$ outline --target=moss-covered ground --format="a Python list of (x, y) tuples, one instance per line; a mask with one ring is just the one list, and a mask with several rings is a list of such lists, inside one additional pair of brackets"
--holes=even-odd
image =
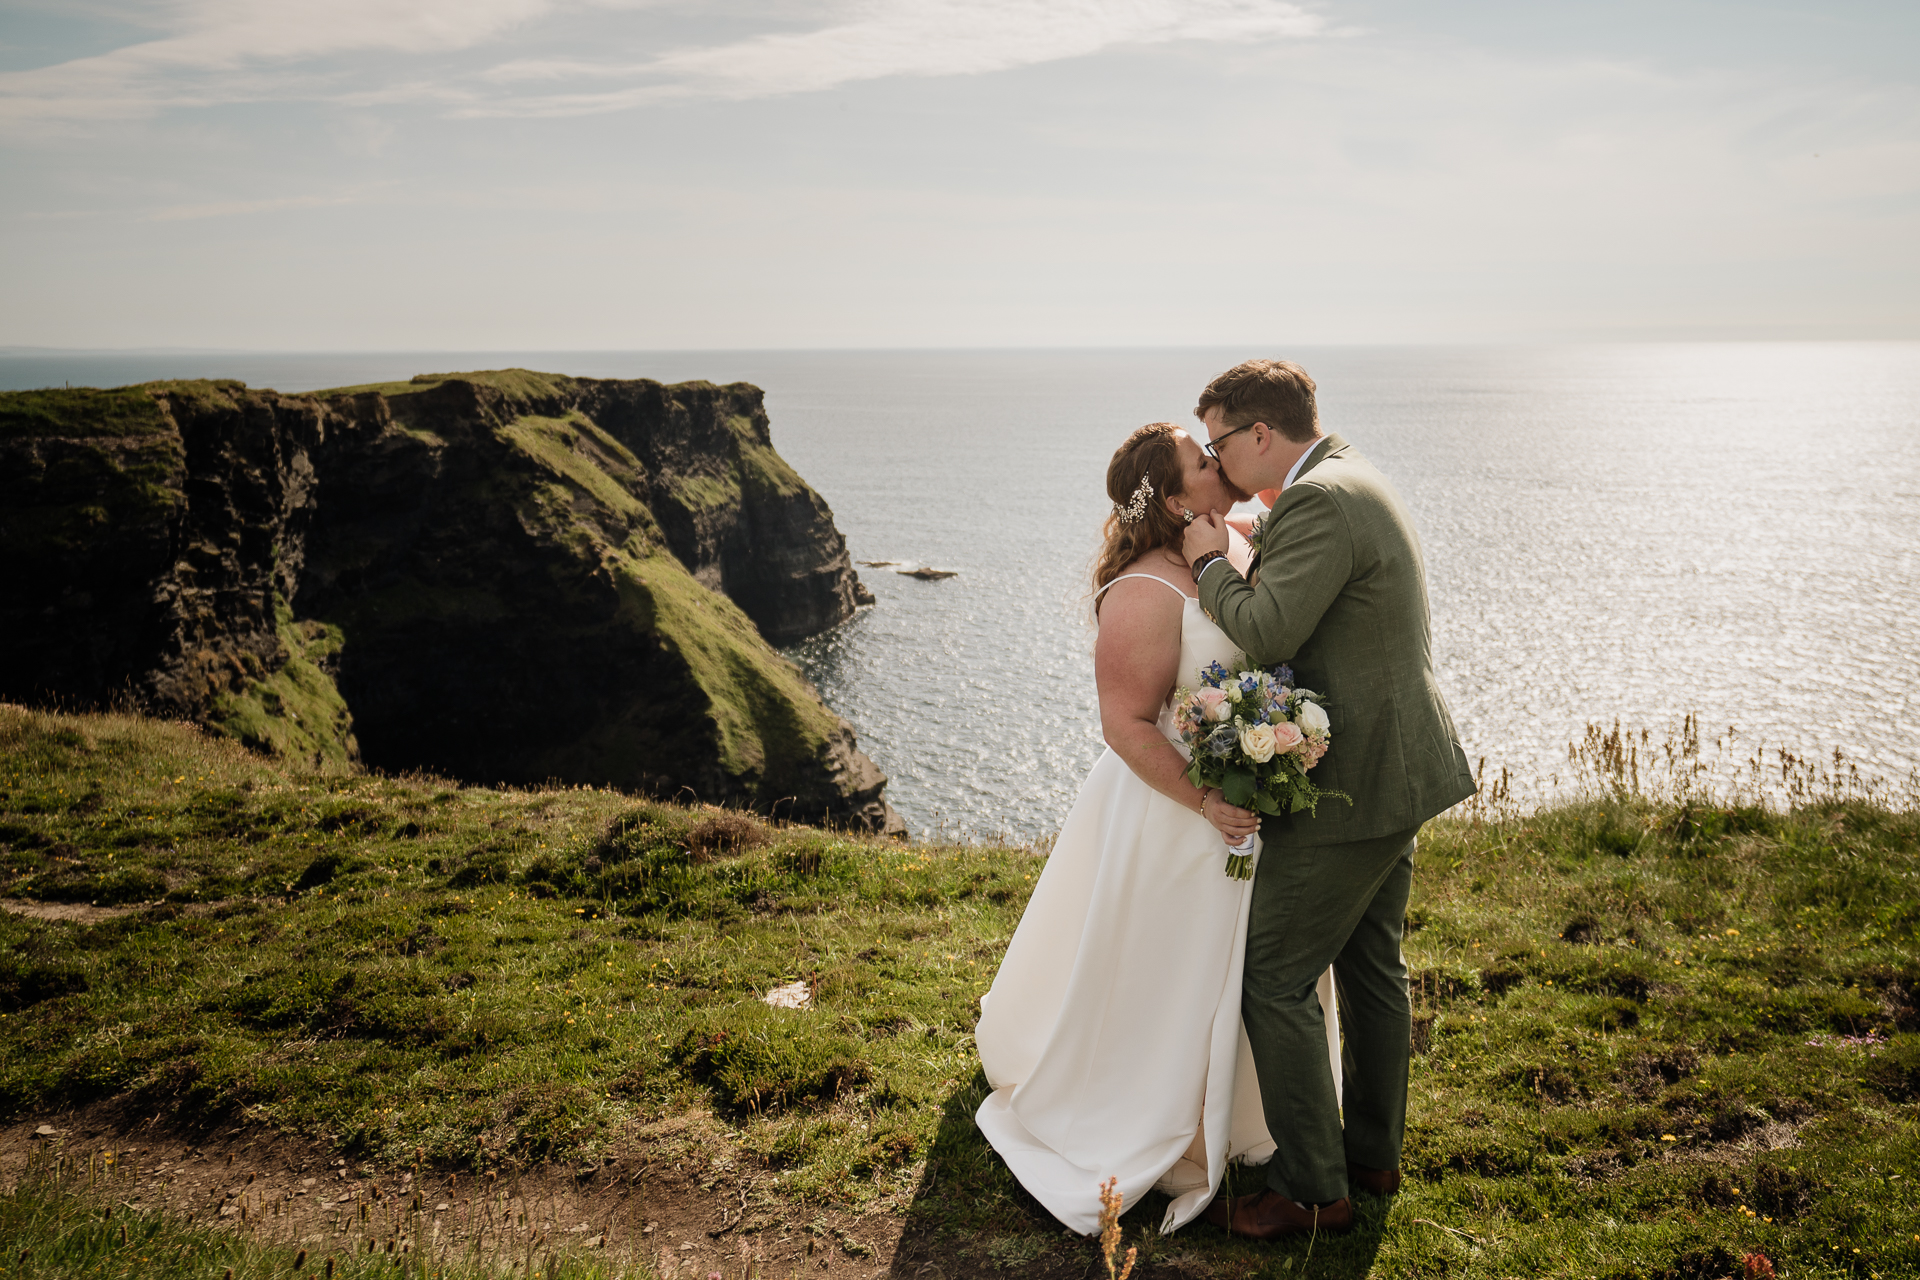
[[(480, 790), (431, 778), (325, 775), (262, 759), (190, 728), (125, 717), (66, 717), (0, 708), (0, 897), (130, 908), (83, 922), (0, 914), (0, 1111), (16, 1117), (112, 1097), (188, 1121), (221, 1114), (315, 1140), (360, 1161), (482, 1172), (589, 1158), (635, 1133), (699, 1133), (714, 1164), (751, 1164), (766, 1194), (748, 1225), (856, 1207), (894, 1215), (903, 1227), (893, 1272), (1084, 1274), (1097, 1260), (1020, 1193), (969, 1121), (984, 1087), (969, 1038), (978, 1003), (1044, 858), (1032, 849), (896, 845), (595, 790)], [(1126, 1219), (1146, 1275), (1723, 1277), (1763, 1254), (1779, 1276), (1920, 1275), (1920, 821), (1909, 805), (1813, 798), (1794, 809), (1653, 801), (1625, 792), (1542, 811), (1431, 823), (1421, 847), (1407, 946), (1417, 1017), (1405, 1189), (1393, 1202), (1365, 1200), (1353, 1235), (1270, 1248), (1235, 1242), (1202, 1225), (1158, 1238), (1156, 1198)], [(772, 1009), (760, 997), (795, 982), (812, 992), (809, 1010)]]

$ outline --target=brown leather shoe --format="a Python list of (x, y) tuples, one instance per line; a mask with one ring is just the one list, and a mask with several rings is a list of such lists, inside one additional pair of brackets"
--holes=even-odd
[(1392, 1197), (1400, 1188), (1402, 1179), (1399, 1169), (1380, 1170), (1349, 1163), (1347, 1173), (1351, 1188), (1379, 1197)]
[(1320, 1232), (1334, 1234), (1350, 1230), (1353, 1224), (1351, 1200), (1343, 1198), (1317, 1210), (1302, 1208), (1291, 1199), (1269, 1189), (1252, 1195), (1217, 1199), (1203, 1212), (1203, 1219), (1233, 1235), (1260, 1241), (1270, 1241), (1287, 1236)]

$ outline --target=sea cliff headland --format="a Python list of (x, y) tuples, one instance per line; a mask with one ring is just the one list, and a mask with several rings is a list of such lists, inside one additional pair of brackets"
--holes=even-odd
[(761, 391), (753, 386), (571, 378), (515, 368), (287, 396), (229, 381), (161, 382), (110, 390), (70, 389), (0, 394), (0, 698), (81, 707), (115, 704), (201, 724), (260, 750), (322, 769), (428, 770), (475, 782), (605, 784), (883, 831), (902, 825), (881, 796), (886, 777), (856, 746), (853, 732), (772, 647), (844, 621), (867, 597), (824, 500), (774, 451)]

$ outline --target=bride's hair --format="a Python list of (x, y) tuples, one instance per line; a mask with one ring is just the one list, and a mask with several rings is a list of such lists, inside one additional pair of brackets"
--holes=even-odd
[[(1122, 520), (1117, 510), (1109, 515), (1103, 527), (1103, 544), (1096, 555), (1091, 586), (1096, 593), (1116, 578), (1126, 566), (1150, 551), (1181, 542), (1183, 523), (1166, 509), (1163, 498), (1183, 491), (1185, 479), (1174, 433), (1181, 428), (1170, 422), (1157, 422), (1136, 429), (1114, 453), (1107, 472), (1106, 489), (1116, 509), (1129, 507), (1145, 475), (1151, 486), (1140, 520)], [(1100, 600), (1096, 597), (1093, 607), (1097, 616)]]

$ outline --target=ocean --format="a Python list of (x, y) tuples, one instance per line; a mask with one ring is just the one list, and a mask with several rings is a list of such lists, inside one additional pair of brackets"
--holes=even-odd
[[(1416, 517), (1427, 555), (1437, 669), (1471, 759), (1511, 771), (1517, 795), (1542, 797), (1569, 783), (1568, 746), (1592, 724), (1650, 730), (1657, 743), (1696, 713), (1709, 742), (1732, 731), (1729, 760), (1781, 750), (1828, 762), (1836, 749), (1868, 774), (1902, 786), (1920, 763), (1920, 343), (1747, 343), (1572, 346), (1008, 351), (328, 354), (0, 353), (0, 387), (121, 384), (159, 377), (223, 376), (291, 392), (450, 370), (518, 366), (588, 376), (751, 381), (767, 389), (775, 446), (827, 498), (856, 560), (901, 562), (860, 569), (878, 602), (842, 626), (788, 651), (892, 778), (889, 796), (917, 832), (956, 838), (1039, 838), (1057, 828), (1101, 746), (1092, 679), (1087, 573), (1105, 508), (1103, 470), (1114, 445), (1145, 421), (1187, 421), (1199, 387), (1249, 354), (1287, 355), (1317, 377), (1324, 426), (1343, 435), (1395, 482)], [(896, 571), (924, 564), (956, 573), (927, 582)]]

